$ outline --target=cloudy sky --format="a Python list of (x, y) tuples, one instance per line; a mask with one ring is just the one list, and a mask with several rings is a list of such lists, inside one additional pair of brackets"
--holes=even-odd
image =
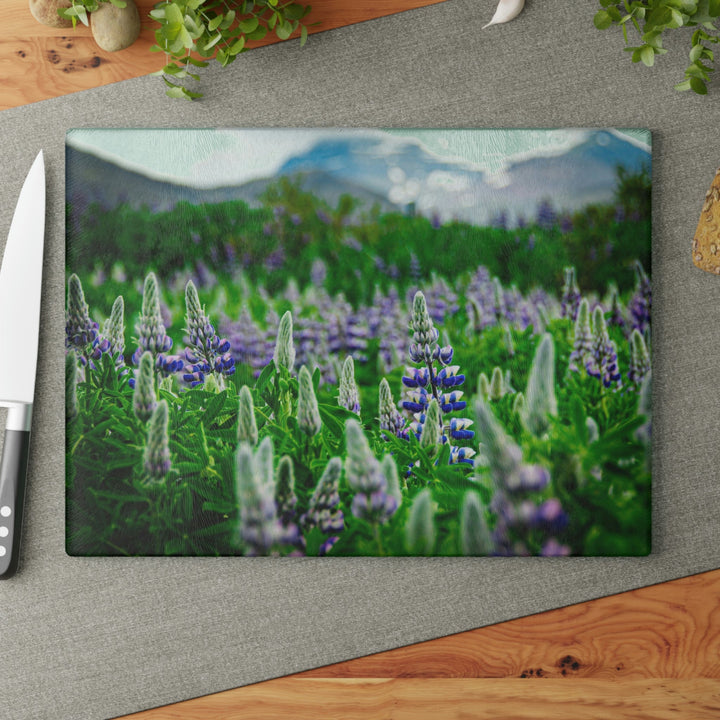
[[(288, 158), (306, 152), (319, 141), (361, 132), (374, 137), (382, 137), (391, 145), (400, 142), (418, 142), (428, 151), (440, 157), (493, 173), (501, 169), (509, 160), (530, 155), (560, 153), (581, 141), (583, 130), (529, 130), (522, 132), (499, 130), (425, 130), (403, 129), (381, 130), (317, 129), (212, 129), (78, 129), (67, 131), (68, 144), (152, 177), (203, 187), (243, 183), (254, 178), (271, 176)], [(647, 132), (639, 130), (617, 130), (637, 144), (646, 147)]]

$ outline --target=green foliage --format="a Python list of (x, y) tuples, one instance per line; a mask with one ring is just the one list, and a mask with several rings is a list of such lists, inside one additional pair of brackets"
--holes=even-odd
[[(309, 26), (304, 22), (311, 9), (309, 5), (276, 0), (165, 0), (156, 4), (148, 16), (161, 26), (155, 30), (155, 43), (149, 51), (165, 53), (169, 61), (161, 70), (153, 74), (162, 77), (168, 97), (192, 100), (202, 97), (202, 93), (190, 90), (181, 83), (188, 79), (198, 81), (200, 76), (191, 69), (206, 67), (214, 58), (223, 68), (232, 63), (237, 56), (248, 49), (247, 43), (263, 39), (271, 31), (280, 40), (287, 40), (295, 31), (300, 30), (300, 46), (306, 44)], [(120, 8), (127, 6), (125, 0), (71, 0), (71, 7), (58, 9), (59, 16), (71, 20), (74, 28), (79, 19), (84, 25), (89, 26), (88, 14), (96, 11), (101, 3), (108, 2)]]
[[(242, 202), (211, 206), (180, 205), (166, 213), (119, 208), (104, 215), (93, 209), (104, 243), (98, 243), (88, 213), (69, 246), (69, 323), (75, 328), (97, 320), (120, 340), (123, 326), (165, 328), (173, 341), (172, 352), (183, 354), (186, 287), (199, 262), (215, 257), (213, 282), (191, 286), (191, 305), (216, 324), (221, 313), (232, 320), (246, 307), (263, 331), (273, 329), (264, 318), (272, 309), (281, 340), (264, 368), (239, 364), (223, 387), (185, 387), (179, 377), (146, 376), (141, 415), (136, 414), (128, 369), (138, 339), (126, 338), (125, 366), (107, 352), (90, 367), (71, 351), (66, 367), (67, 419), (68, 552), (75, 554), (231, 555), (262, 551), (291, 554), (282, 532), (299, 527), (307, 555), (485, 554), (500, 521), (491, 504), (499, 485), (519, 462), (547, 469), (551, 480), (532, 500), (559, 499), (570, 523), (555, 538), (575, 554), (642, 554), (649, 551), (650, 481), (650, 374), (639, 385), (624, 381), (634, 353), (623, 329), (595, 318), (616, 346), (624, 385), (615, 391), (584, 372), (569, 370), (575, 327), (558, 313), (564, 266), (575, 265), (579, 289), (593, 306), (612, 287), (615, 301), (627, 308), (635, 289), (634, 258), (649, 268), (649, 228), (640, 189), (625, 218), (616, 217), (616, 206), (595, 206), (573, 215), (571, 231), (536, 226), (512, 231), (454, 222), (437, 228), (422, 217), (363, 212), (351, 198), (332, 207), (289, 182), (269, 186), (264, 207), (253, 211)], [(344, 363), (345, 400), (358, 394), (362, 405), (357, 413), (339, 403), (339, 382), (325, 382), (311, 361), (298, 370), (292, 328), (301, 331), (300, 320), (319, 317), (310, 271), (319, 258), (334, 269), (323, 282), (331, 301), (342, 291), (352, 304), (371, 303), (375, 288), (395, 288), (409, 320), (414, 293), (440, 279), (457, 294), (457, 309), (433, 324), (466, 378), (463, 389), (475, 438), (460, 443), (477, 451), (474, 464), (449, 464), (449, 447), (440, 443), (436, 402), (430, 404), (424, 437), (397, 437), (393, 423), (410, 421), (392, 399), (402, 397), (405, 356), (384, 369), (377, 339), (368, 344), (365, 358), (347, 362), (345, 353), (334, 356), (340, 380)], [(541, 287), (550, 307), (539, 331), (507, 322), (476, 328), (467, 294), (478, 264), (489, 268), (498, 295), (515, 285), (524, 294)], [(541, 553), (546, 536), (534, 529), (524, 539), (531, 554)], [(416, 331), (429, 333), (428, 305), (418, 300)], [(267, 268), (264, 261), (281, 247), (288, 253), (282, 267)], [(647, 368), (647, 354), (636, 335), (633, 344), (637, 367)], [(399, 270), (394, 278), (377, 271), (377, 258)], [(642, 177), (618, 176), (626, 188), (644, 186)], [(410, 250), (420, 259), (420, 278), (410, 274)], [(262, 547), (250, 537), (261, 526), (269, 539)], [(235, 264), (222, 254), (227, 245), (245, 263)], [(381, 516), (369, 506), (384, 494)], [(292, 282), (300, 300), (284, 296)], [(112, 277), (117, 262), (122, 263), (124, 276)], [(262, 512), (269, 501), (277, 505), (275, 514)], [(197, 246), (186, 238), (194, 232), (203, 239)], [(98, 260), (107, 276), (96, 282)], [(356, 513), (358, 494), (366, 506)]]
[(164, 52), (170, 60), (158, 73), (167, 86), (166, 94), (171, 97), (191, 100), (202, 97), (201, 93), (191, 91), (182, 84), (185, 79), (199, 80), (199, 75), (190, 69), (206, 67), (212, 58), (224, 67), (234, 62), (237, 56), (248, 49), (247, 42), (261, 40), (271, 31), (281, 40), (287, 40), (297, 29), (301, 31), (301, 45), (305, 44), (307, 37), (307, 26), (303, 21), (312, 8), (297, 3), (274, 0), (230, 0), (173, 0), (156, 6), (149, 14), (160, 26), (155, 32), (156, 44), (150, 49), (155, 52)]
[[(112, 279), (112, 267), (121, 267), (129, 277), (140, 277), (152, 268), (161, 279), (169, 280), (175, 272), (202, 262), (218, 272), (227, 272), (229, 252), (242, 263), (248, 282), (263, 286), (272, 297), (283, 292), (292, 277), (301, 288), (311, 283), (313, 261), (321, 258), (329, 267), (344, 268), (343, 272), (328, 273), (324, 286), (332, 296), (342, 291), (349, 302), (370, 304), (376, 286), (385, 291), (394, 284), (401, 293), (416, 285), (410, 266), (413, 252), (417, 257), (426, 281), (433, 270), (440, 277), (453, 277), (464, 268), (471, 272), (480, 264), (505, 285), (513, 284), (525, 293), (534, 287), (559, 288), (563, 283), (563, 266), (575, 266), (581, 291), (604, 293), (611, 281), (627, 289), (634, 281), (633, 263), (636, 258), (646, 267), (650, 266), (650, 223), (648, 191), (643, 189), (650, 176), (619, 171), (618, 200), (623, 198), (621, 187), (634, 186), (636, 199), (621, 220), (614, 205), (592, 206), (571, 215), (572, 230), (564, 232), (557, 226), (547, 229), (534, 225), (510, 230), (477, 226), (458, 221), (435, 227), (424, 217), (361, 210), (340, 198), (335, 208), (300, 187), (300, 183), (283, 178), (269, 186), (261, 208), (253, 209), (242, 201), (195, 205), (181, 201), (171, 211), (159, 212), (122, 205), (109, 211), (92, 204), (73, 226), (67, 264), (77, 272), (92, 273), (97, 263), (111, 275), (93, 294), (94, 301), (104, 305), (126, 290), (126, 282)], [(241, 298), (239, 285), (226, 284), (227, 302), (233, 307)], [(398, 271), (397, 279), (377, 272), (376, 259)], [(282, 250), (285, 260), (281, 268), (269, 268), (267, 260)], [(202, 243), (173, 242), (182, 226), (185, 237), (202, 237)], [(249, 308), (254, 317), (263, 317), (263, 304), (251, 298)], [(367, 282), (348, 282), (347, 267)], [(98, 243), (98, 228), (102, 228), (102, 243)], [(276, 219), (274, 209), (284, 209)]]
[(71, 20), (73, 27), (76, 27), (78, 19), (84, 26), (89, 26), (88, 14), (97, 10), (101, 4), (108, 3), (120, 8), (125, 8), (127, 4), (125, 0), (71, 0), (71, 5), (67, 8), (58, 8), (57, 13), (62, 18)]
[(614, 0), (599, 0), (601, 7), (594, 16), (595, 27), (604, 30), (616, 25), (621, 26), (626, 44), (628, 44), (628, 25), (632, 25), (640, 36), (641, 44), (624, 48), (629, 52), (634, 63), (642, 62), (647, 68), (654, 65), (655, 57), (665, 54), (667, 50), (663, 46), (663, 33), (684, 27), (693, 29), (690, 42), (689, 64), (685, 72), (685, 79), (674, 87), (678, 90), (685, 91), (690, 90), (701, 95), (707, 94), (707, 83), (713, 70), (714, 54), (711, 46), (720, 42), (715, 24), (720, 16), (720, 0), (625, 0), (621, 3)]

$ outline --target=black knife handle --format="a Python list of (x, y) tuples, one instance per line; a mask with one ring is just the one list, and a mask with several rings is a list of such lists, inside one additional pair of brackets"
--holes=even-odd
[(0, 579), (9, 578), (16, 572), (18, 565), (28, 460), (30, 431), (9, 429), (5, 432), (0, 471)]

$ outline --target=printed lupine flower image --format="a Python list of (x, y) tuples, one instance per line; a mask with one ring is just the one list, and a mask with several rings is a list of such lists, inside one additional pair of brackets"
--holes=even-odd
[[(650, 552), (652, 301), (649, 201), (650, 156), (647, 134), (614, 131), (330, 130), (224, 130), (223, 143), (263, 143), (275, 160), (256, 169), (241, 159), (229, 165), (168, 179), (179, 165), (149, 168), (144, 194), (93, 183), (83, 172), (90, 158), (111, 180), (126, 161), (92, 129), (69, 133), (65, 320), (67, 549), (73, 555), (172, 555), (300, 557), (387, 556), (638, 556)], [(151, 163), (165, 143), (163, 131), (127, 131), (153, 148), (144, 162)], [(629, 164), (616, 170), (618, 156)]]

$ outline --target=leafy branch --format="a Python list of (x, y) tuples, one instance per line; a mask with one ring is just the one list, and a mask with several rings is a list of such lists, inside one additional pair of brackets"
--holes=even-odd
[(309, 27), (301, 21), (311, 12), (310, 6), (276, 0), (243, 1), (221, 0), (170, 0), (157, 5), (149, 16), (161, 25), (155, 32), (156, 44), (151, 47), (152, 52), (165, 52), (168, 61), (162, 69), (154, 74), (162, 77), (167, 86), (166, 95), (190, 100), (203, 96), (198, 92), (191, 91), (179, 82), (188, 79), (199, 80), (199, 75), (191, 71), (191, 67), (205, 68), (213, 58), (223, 67), (232, 63), (238, 55), (247, 50), (247, 42), (261, 40), (272, 31), (279, 40), (286, 40), (300, 27), (300, 45), (305, 45)]
[(84, 26), (89, 26), (88, 14), (97, 10), (100, 6), (101, 2), (107, 2), (119, 8), (125, 8), (127, 4), (125, 0), (71, 0), (71, 5), (67, 8), (59, 8), (57, 12), (60, 17), (71, 20), (73, 27), (76, 27), (78, 19)]
[(630, 52), (633, 63), (641, 62), (648, 67), (654, 66), (655, 56), (668, 53), (662, 44), (664, 32), (685, 27), (696, 28), (692, 35), (689, 56), (690, 63), (685, 71), (685, 79), (674, 87), (679, 91), (691, 90), (700, 95), (707, 95), (707, 84), (713, 71), (714, 53), (710, 46), (720, 43), (716, 22), (720, 16), (720, 0), (626, 0), (619, 2), (612, 0), (599, 0), (602, 7), (594, 16), (594, 26), (602, 31), (615, 25), (622, 27), (624, 39), (628, 45), (628, 25), (632, 25), (640, 37), (641, 45), (625, 47), (625, 51)]
[[(191, 100), (202, 97), (202, 93), (190, 90), (182, 84), (188, 79), (198, 81), (200, 76), (192, 69), (206, 67), (214, 58), (223, 68), (232, 63), (238, 55), (246, 51), (248, 42), (263, 40), (270, 31), (280, 40), (288, 40), (299, 28), (301, 47), (307, 42), (308, 26), (304, 21), (311, 10), (311, 6), (289, 1), (271, 0), (161, 0), (148, 15), (160, 25), (155, 32), (155, 44), (150, 48), (150, 52), (165, 52), (166, 64), (162, 69), (152, 74), (161, 77), (167, 86), (166, 94), (171, 97)], [(106, 2), (121, 8), (126, 8), (126, 0), (71, 0), (70, 7), (57, 10), (60, 17), (71, 20), (74, 28), (78, 21), (89, 27), (89, 15)]]

